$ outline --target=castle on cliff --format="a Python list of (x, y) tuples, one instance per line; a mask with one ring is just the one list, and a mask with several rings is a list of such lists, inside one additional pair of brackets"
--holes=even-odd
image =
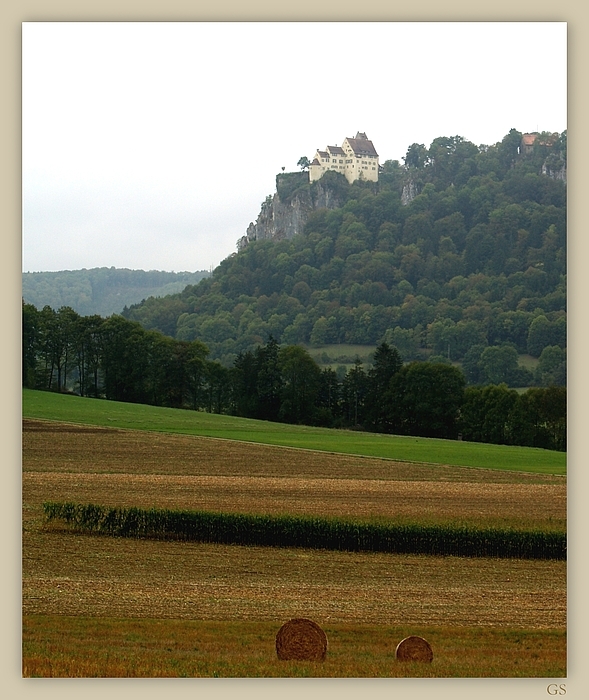
[(325, 151), (317, 150), (315, 155), (309, 167), (309, 181), (313, 182), (320, 179), (327, 169), (342, 173), (350, 184), (356, 180), (378, 181), (379, 163), (379, 157), (372, 143), (363, 132), (358, 132), (355, 138), (346, 138), (341, 146), (327, 146)]

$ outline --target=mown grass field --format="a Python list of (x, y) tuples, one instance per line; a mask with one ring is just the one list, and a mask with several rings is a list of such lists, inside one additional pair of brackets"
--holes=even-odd
[(564, 475), (566, 471), (566, 453), (537, 449), (413, 437), (406, 437), (349, 431), (333, 430), (275, 423), (213, 414), (107, 401), (23, 389), (23, 416), (28, 417), (132, 429), (215, 437), (259, 443), (391, 459), (402, 461), (523, 471)]
[[(158, 676), (507, 677), (564, 677), (566, 673), (566, 561), (425, 556), (146, 540), (75, 534), (44, 520), (41, 504), (47, 500), (89, 502), (118, 506), (213, 510), (218, 512), (317, 515), (387, 522), (454, 523), (560, 531), (566, 529), (566, 480), (563, 475), (511, 469), (471, 468), (445, 462), (358, 455), (326, 450), (297, 449), (197, 434), (208, 420), (222, 417), (147, 408), (48, 395), (23, 403), (23, 413), (61, 411), (60, 419), (48, 414), (23, 422), (23, 676), (154, 677)], [(274, 636), (283, 622), (297, 616), (311, 617), (323, 627), (330, 641), (325, 663), (281, 662), (275, 657)], [(408, 634), (420, 634), (433, 644), (433, 664), (403, 664), (394, 660), (395, 645)], [(149, 425), (145, 430), (114, 428), (108, 418)], [(101, 405), (94, 414), (79, 406)], [(260, 437), (274, 426), (263, 424)]]

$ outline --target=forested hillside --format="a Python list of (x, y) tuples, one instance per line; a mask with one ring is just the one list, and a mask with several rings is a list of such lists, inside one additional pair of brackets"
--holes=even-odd
[(110, 268), (105, 267), (70, 271), (22, 273), (22, 297), (28, 303), (33, 304), (38, 310), (48, 305), (55, 310), (65, 306), (72, 308), (79, 314), (108, 316), (114, 313), (121, 313), (126, 306), (136, 304), (149, 297), (161, 297), (180, 292), (189, 284), (195, 284), (210, 274), (206, 271), (190, 272), (178, 272), (150, 271)]
[[(315, 211), (308, 219), (303, 233), (288, 240), (251, 241), (242, 251), (224, 260), (209, 278), (166, 298), (148, 299), (125, 310), (124, 317), (183, 341), (200, 340), (210, 349), (210, 356), (230, 368), (240, 352), (252, 351), (271, 336), (281, 344), (377, 344), (384, 341), (398, 349), (403, 361), (428, 358), (461, 363), (468, 384), (506, 382), (512, 386), (528, 386), (532, 377), (517, 362), (518, 354), (526, 353), (541, 360), (544, 385), (565, 383), (566, 313), (566, 134), (540, 133), (532, 146), (524, 148), (521, 133), (513, 129), (495, 146), (478, 146), (458, 136), (436, 138), (430, 146), (411, 144), (402, 163), (385, 161), (378, 183), (356, 182), (350, 186), (342, 175), (329, 171), (320, 182), (334, 190), (342, 207)], [(292, 178), (299, 190), (314, 187)], [(281, 193), (285, 200), (295, 197), (298, 190)]]

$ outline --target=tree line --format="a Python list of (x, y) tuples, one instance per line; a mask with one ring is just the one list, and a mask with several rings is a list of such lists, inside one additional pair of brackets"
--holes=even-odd
[(105, 399), (221, 413), (266, 420), (388, 433), (531, 446), (560, 450), (566, 450), (566, 388), (560, 387), (532, 388), (521, 394), (505, 385), (468, 386), (461, 370), (445, 362), (404, 361), (396, 348), (383, 341), (376, 349), (372, 365), (366, 370), (359, 359), (344, 375), (329, 367), (321, 368), (301, 345), (281, 345), (272, 337), (252, 350), (241, 351), (230, 368), (210, 359), (208, 347), (199, 340), (178, 340), (119, 316), (81, 316), (68, 306), (55, 310), (48, 306), (39, 311), (34, 305), (23, 303), (22, 381), (25, 387)]
[(52, 272), (26, 272), (22, 274), (22, 295), (26, 302), (33, 304), (40, 309), (47, 305), (56, 310), (64, 306), (69, 306), (82, 315), (98, 314), (104, 316), (122, 312), (125, 307), (150, 297), (162, 297), (182, 291), (188, 284), (196, 284), (210, 274), (206, 271), (188, 272), (144, 271), (110, 267)]

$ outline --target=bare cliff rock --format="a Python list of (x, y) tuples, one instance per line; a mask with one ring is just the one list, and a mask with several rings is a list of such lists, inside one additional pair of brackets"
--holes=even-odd
[(245, 235), (237, 242), (238, 250), (245, 248), (250, 242), (258, 240), (278, 240), (289, 239), (299, 234), (303, 233), (304, 227), (311, 213), (324, 208), (333, 209), (343, 205), (342, 197), (329, 185), (317, 182), (309, 186), (299, 188), (290, 196), (281, 196), (277, 192), (263, 203), (259, 214), (255, 222), (250, 222)]

